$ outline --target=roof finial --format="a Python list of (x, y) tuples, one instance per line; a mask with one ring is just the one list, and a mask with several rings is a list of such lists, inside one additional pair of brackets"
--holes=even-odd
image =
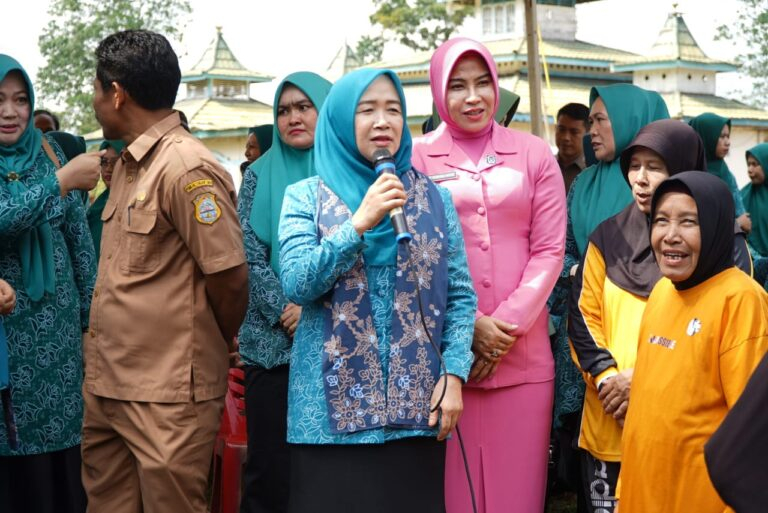
[(217, 25), (216, 27), (217, 35), (221, 35), (222, 31), (222, 27), (221, 25)]
[(679, 7), (679, 3), (677, 2), (673, 2), (672, 7), (672, 15), (677, 16), (679, 16), (683, 13), (677, 8)]

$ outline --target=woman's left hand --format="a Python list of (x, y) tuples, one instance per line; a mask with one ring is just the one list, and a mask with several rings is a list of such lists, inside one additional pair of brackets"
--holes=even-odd
[(281, 325), (291, 338), (293, 336), (298, 326), (300, 320), (302, 308), (296, 304), (290, 303), (286, 305), (286, 306), (280, 318)]
[[(625, 369), (604, 382), (598, 393), (598, 397), (606, 414), (611, 415), (617, 418), (615, 415), (620, 408), (625, 402), (629, 401), (631, 384), (633, 375), (633, 369)], [(621, 411), (619, 416), (623, 416)]]
[(446, 386), (445, 394), (439, 408), (435, 411), (431, 411), (429, 419), (429, 426), (434, 427), (440, 419), (440, 430), (438, 434), (437, 439), (441, 441), (447, 437), (456, 425), (463, 410), (462, 393), (462, 383), (461, 379), (454, 375), (448, 374), (442, 376), (437, 382), (432, 395), (430, 405), (433, 409), (442, 395), (443, 387)]
[(12, 313), (15, 307), (16, 299), (16, 295), (14, 290), (8, 283), (1, 279), (0, 280), (0, 314), (5, 315)]
[(495, 375), (501, 361), (501, 359), (493, 360), (488, 360), (479, 356), (475, 361), (470, 372), (469, 379), (478, 382), (491, 378)]

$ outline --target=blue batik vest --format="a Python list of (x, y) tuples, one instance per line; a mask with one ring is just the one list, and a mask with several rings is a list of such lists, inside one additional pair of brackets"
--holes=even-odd
[[(409, 170), (401, 176), (407, 195), (404, 211), (413, 240), (409, 243), (413, 259), (411, 264), (404, 244), (399, 244), (389, 355), (388, 378), (385, 385), (379, 354), (379, 341), (374, 326), (364, 259), (361, 255), (352, 268), (338, 279), (323, 301), (326, 312), (324, 331), (323, 380), (332, 433), (337, 434), (384, 427), (415, 429), (428, 428), (431, 395), (440, 372), (439, 358), (424, 332), (417, 295), (416, 280), (419, 284), (426, 325), (435, 344), (440, 347), (443, 322), (446, 308), (448, 287), (446, 254), (448, 243), (444, 205), (436, 186), (425, 175)], [(334, 231), (351, 217), (350, 211), (335, 193), (320, 180), (318, 195), (318, 234), (321, 239)]]

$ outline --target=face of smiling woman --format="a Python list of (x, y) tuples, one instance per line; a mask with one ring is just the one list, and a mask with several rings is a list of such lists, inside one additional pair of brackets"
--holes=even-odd
[(651, 241), (656, 260), (663, 275), (673, 282), (682, 282), (689, 278), (697, 267), (701, 251), (701, 234), (697, 207), (694, 199), (686, 193), (670, 191), (664, 194), (660, 199), (652, 220)]
[(458, 61), (451, 72), (448, 82), (446, 93), (446, 106), (451, 119), (461, 128), (469, 132), (478, 132), (486, 127), (494, 113), (495, 97), (495, 91), (493, 79), (484, 59), (475, 53), (469, 53)]
[(355, 112), (355, 137), (358, 150), (367, 160), (372, 161), (374, 152), (385, 147), (393, 156), (399, 148), (404, 125), (400, 98), (391, 79), (383, 75), (374, 80), (361, 97)]

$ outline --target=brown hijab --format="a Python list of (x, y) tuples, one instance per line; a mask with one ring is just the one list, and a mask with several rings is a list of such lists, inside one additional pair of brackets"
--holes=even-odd
[[(588, 239), (601, 251), (606, 267), (606, 274), (611, 281), (621, 288), (641, 297), (648, 297), (654, 286), (661, 276), (650, 245), (650, 225), (648, 216), (641, 211), (634, 201), (618, 214), (601, 223)], [(676, 120), (666, 119), (653, 122), (642, 128), (620, 157), (621, 168), (626, 180), (632, 155), (638, 147), (647, 148), (659, 154), (664, 161), (670, 176), (689, 170), (706, 170), (706, 159), (703, 144), (697, 133), (688, 125)]]

